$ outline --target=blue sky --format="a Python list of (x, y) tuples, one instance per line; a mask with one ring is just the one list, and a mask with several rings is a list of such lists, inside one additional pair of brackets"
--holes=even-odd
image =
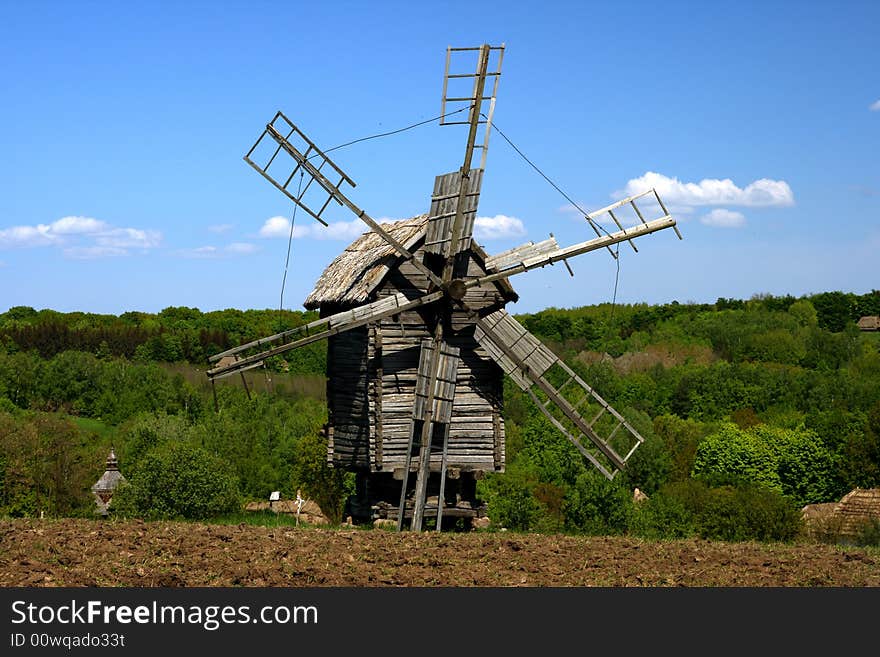
[[(622, 246), (617, 300), (624, 302), (712, 302), (718, 297), (878, 289), (877, 254), (880, 250), (880, 57), (876, 43), (880, 22), (880, 2), (609, 3), (569, 2), (176, 3), (0, 2), (0, 145), (0, 312), (14, 305), (111, 313), (186, 305), (203, 309), (278, 307), (292, 204), (241, 159), (276, 110), (282, 110), (323, 149), (439, 116), (445, 47), (507, 44), (495, 115), (496, 125), (579, 205), (590, 211), (653, 184), (679, 221), (683, 242), (667, 230), (639, 241), (639, 254)], [(463, 127), (430, 125), (334, 151), (333, 158), (358, 184), (349, 197), (375, 218), (404, 218), (427, 211), (434, 176), (460, 167), (466, 135)], [(553, 233), (562, 245), (582, 241), (593, 235), (581, 216), (495, 133), (491, 139), (479, 211), (478, 239), (491, 254)], [(513, 312), (601, 303), (612, 297), (616, 267), (608, 253), (595, 252), (571, 261), (574, 279), (559, 265), (511, 279), (521, 296)], [(352, 215), (339, 208), (327, 230), (299, 212), (283, 306), (297, 310), (322, 270), (361, 228)]]

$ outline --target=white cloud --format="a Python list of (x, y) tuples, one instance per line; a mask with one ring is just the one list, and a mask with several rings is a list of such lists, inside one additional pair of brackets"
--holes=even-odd
[(84, 247), (72, 247), (64, 249), (64, 254), (68, 257), (78, 259), (94, 259), (103, 257), (122, 256), (128, 255), (127, 249), (110, 246), (86, 246)]
[(23, 247), (42, 246), (54, 244), (59, 240), (58, 236), (51, 232), (50, 225), (40, 224), (36, 226), (14, 226), (7, 229), (0, 230), (0, 247)]
[(183, 249), (176, 251), (177, 255), (187, 258), (210, 258), (219, 256), (217, 247), (210, 245), (205, 246), (189, 249)]
[(474, 224), (474, 237), (477, 239), (489, 240), (523, 236), (526, 232), (523, 222), (518, 218), (500, 214), (493, 217), (476, 217)]
[(880, 99), (879, 99), (873, 103), (869, 106), (869, 110), (872, 111), (880, 111)]
[[(313, 221), (306, 224), (297, 223), (294, 228), (294, 239), (309, 238), (320, 240), (331, 240), (352, 241), (369, 229), (367, 225), (359, 219), (348, 221), (331, 222), (326, 227)], [(290, 233), (290, 220), (281, 216), (275, 216), (266, 220), (258, 233), (259, 237), (266, 238), (288, 238)], [(376, 223), (386, 223), (396, 220), (387, 218), (379, 218)]]
[(290, 222), (287, 218), (280, 216), (275, 216), (266, 220), (258, 233), (260, 237), (266, 238), (287, 237), (290, 231)]
[(617, 199), (631, 196), (655, 188), (664, 202), (671, 205), (692, 206), (719, 205), (729, 205), (751, 207), (782, 207), (794, 205), (794, 198), (790, 186), (783, 180), (760, 179), (749, 183), (745, 188), (740, 188), (729, 179), (704, 179), (697, 183), (690, 182), (684, 183), (675, 178), (649, 171), (639, 178), (631, 179), (623, 190), (616, 191), (613, 195)]
[(256, 245), (248, 243), (236, 242), (230, 244), (225, 247), (225, 251), (231, 254), (238, 255), (249, 255), (254, 253), (259, 249)]
[(711, 226), (720, 227), (736, 228), (744, 226), (746, 222), (746, 218), (742, 213), (721, 208), (716, 208), (700, 218), (701, 223)]
[(160, 245), (162, 238), (160, 231), (113, 227), (103, 221), (89, 217), (77, 216), (67, 216), (48, 224), (38, 224), (34, 226), (15, 226), (0, 230), (0, 248), (52, 246), (62, 246), (66, 255), (77, 258), (92, 258), (110, 255), (126, 255), (128, 248), (150, 249)]
[(218, 258), (230, 256), (237, 256), (250, 255), (257, 252), (260, 249), (255, 245), (248, 243), (236, 242), (219, 248), (212, 245), (207, 245), (190, 249), (182, 249), (175, 252), (176, 255), (186, 258)]
[(161, 233), (153, 230), (143, 230), (131, 228), (116, 228), (110, 230), (104, 231), (95, 235), (96, 243), (101, 246), (119, 248), (140, 248), (144, 249), (156, 247), (161, 243)]
[[(333, 240), (352, 241), (356, 239), (370, 228), (358, 218), (348, 222), (343, 221), (330, 223), (326, 228), (318, 223), (311, 226), (310, 235), (316, 239), (323, 240)], [(376, 223), (384, 223), (380, 221)]]
[[(356, 218), (349, 221), (330, 222), (327, 227), (313, 221), (305, 224), (297, 223), (294, 228), (294, 239), (334, 240), (351, 242), (370, 229), (364, 222)], [(477, 239), (490, 240), (524, 235), (526, 231), (520, 219), (503, 215), (497, 215), (493, 217), (479, 217), (475, 218), (474, 235)], [(280, 216), (274, 216), (266, 220), (257, 235), (262, 238), (288, 238), (290, 231), (290, 219)], [(383, 217), (376, 220), (380, 224), (398, 221), (398, 219)]]
[(107, 223), (93, 218), (80, 216), (66, 216), (54, 222), (50, 225), (50, 229), (54, 234), (61, 235), (88, 234), (93, 234), (107, 229)]
[(233, 224), (224, 223), (226, 224), (216, 224), (208, 226), (208, 231), (216, 233), (223, 233), (227, 232), (233, 228)]

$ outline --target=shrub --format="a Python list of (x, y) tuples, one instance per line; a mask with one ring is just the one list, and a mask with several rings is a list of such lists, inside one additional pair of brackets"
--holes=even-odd
[(346, 499), (354, 492), (354, 475), (329, 466), (326, 458), (327, 446), (325, 438), (315, 433), (301, 437), (296, 442), (296, 460), (293, 464), (293, 480), (295, 485), (302, 487), (306, 495), (315, 501), (331, 523), (337, 524), (341, 522)]
[(565, 521), (567, 529), (595, 535), (621, 534), (627, 531), (633, 507), (630, 490), (617, 480), (610, 481), (598, 472), (590, 471), (578, 476), (574, 486), (569, 489), (564, 504)]
[(673, 495), (659, 492), (647, 500), (636, 505), (631, 524), (631, 532), (639, 536), (653, 540), (689, 538), (697, 534), (694, 515), (687, 507), (684, 502)]
[(126, 484), (117, 491), (112, 503), (118, 514), (139, 516), (146, 518), (174, 518), (201, 519), (238, 510), (240, 506), (238, 484), (225, 461), (199, 448), (186, 443), (176, 441), (163, 444), (150, 450), (141, 460)]
[(517, 531), (528, 531), (538, 524), (542, 511), (541, 505), (532, 494), (532, 486), (534, 482), (528, 474), (512, 466), (505, 474), (490, 474), (485, 479), (478, 481), (478, 495), (487, 502), (488, 514), (494, 526), (506, 528)]
[(824, 501), (835, 498), (841, 489), (835, 473), (834, 457), (814, 432), (802, 428), (793, 430), (761, 425), (744, 430), (733, 424), (727, 424), (700, 443), (694, 459), (693, 474), (699, 477), (717, 477), (750, 482), (789, 496), (799, 505)]
[(677, 538), (676, 533), (689, 530), (692, 522), (693, 532), (704, 539), (731, 541), (791, 541), (801, 533), (803, 526), (798, 506), (790, 499), (772, 490), (747, 482), (713, 486), (698, 480), (688, 480), (671, 484), (663, 489), (659, 497), (669, 497), (660, 503), (660, 511), (665, 504), (671, 517), (679, 522), (670, 535), (664, 535), (656, 523), (643, 530), (665, 538)]

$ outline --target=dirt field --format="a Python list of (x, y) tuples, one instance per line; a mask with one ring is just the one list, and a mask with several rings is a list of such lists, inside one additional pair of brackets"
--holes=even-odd
[(658, 543), (622, 538), (523, 535), (507, 533), (401, 534), (385, 530), (290, 528), (269, 528), (246, 525), (228, 526), (164, 522), (65, 520), (0, 520), (0, 586), (503, 586), (683, 586), (880, 587), (880, 553), (875, 549), (845, 548), (808, 544), (787, 545), (729, 544), (695, 540)]

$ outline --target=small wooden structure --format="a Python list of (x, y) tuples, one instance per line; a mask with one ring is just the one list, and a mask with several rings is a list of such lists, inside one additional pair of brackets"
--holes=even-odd
[(109, 507), (114, 493), (118, 486), (126, 480), (120, 471), (118, 465), (118, 460), (112, 446), (106, 461), (106, 467), (104, 472), (98, 480), (91, 488), (96, 500), (96, 508), (95, 513), (106, 517), (109, 513)]
[(880, 316), (864, 316), (859, 319), (857, 324), (859, 329), (862, 331), (880, 331)]
[(855, 488), (837, 502), (814, 504), (803, 507), (802, 514), (809, 535), (816, 538), (835, 539), (847, 542), (857, 540), (873, 524), (880, 529), (880, 488), (867, 489)]

